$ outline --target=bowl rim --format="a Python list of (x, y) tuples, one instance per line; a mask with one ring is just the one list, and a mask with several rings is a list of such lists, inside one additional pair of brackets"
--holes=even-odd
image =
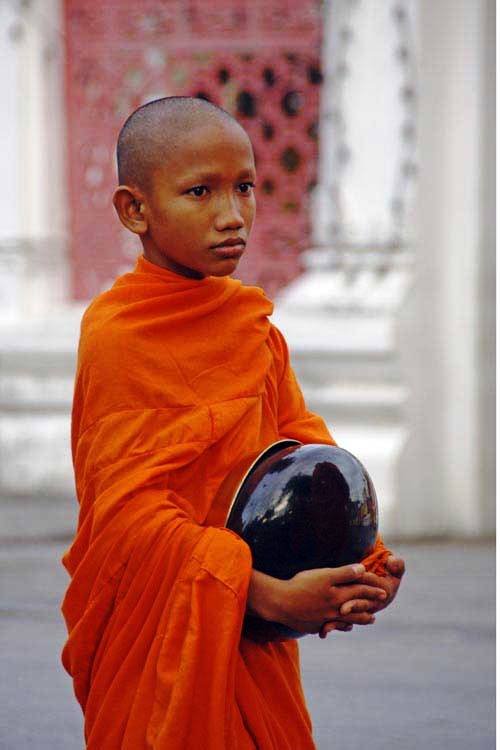
[(260, 453), (258, 455), (243, 474), (233, 494), (226, 517), (225, 524), (227, 526), (230, 516), (241, 489), (244, 483), (248, 477), (262, 462), (281, 450), (290, 447), (304, 445), (300, 441), (293, 439), (282, 439), (269, 445)]

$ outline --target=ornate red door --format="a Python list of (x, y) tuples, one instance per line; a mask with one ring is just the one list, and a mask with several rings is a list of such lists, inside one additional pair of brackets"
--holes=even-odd
[(116, 181), (114, 154), (116, 137), (126, 117), (140, 104), (157, 97), (178, 94), (203, 96), (227, 109), (241, 121), (252, 139), (257, 160), (258, 180), (258, 214), (247, 253), (237, 273), (248, 282), (262, 285), (270, 295), (300, 273), (300, 252), (309, 242), (309, 195), (316, 177), (318, 99), (321, 76), (319, 61), (321, 20), (319, 0), (296, 3), (292, 0), (188, 0), (66, 0), (68, 154), (71, 219), (71, 256), (74, 298), (87, 299), (107, 287), (118, 273), (128, 270), (141, 249), (136, 238), (121, 228), (110, 201)]

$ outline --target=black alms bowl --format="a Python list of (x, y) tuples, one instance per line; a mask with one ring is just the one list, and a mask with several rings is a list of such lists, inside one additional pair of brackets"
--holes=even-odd
[[(288, 579), (301, 571), (314, 568), (335, 567), (360, 561), (369, 554), (375, 542), (378, 526), (378, 517), (376, 493), (368, 473), (357, 458), (342, 448), (320, 444), (305, 445), (289, 440), (274, 444), (256, 458), (240, 481), (228, 514), (226, 526), (241, 536), (251, 548), (254, 568), (277, 578)], [(285, 626), (246, 616), (245, 634), (258, 640), (269, 640), (299, 637), (303, 634), (292, 631)]]

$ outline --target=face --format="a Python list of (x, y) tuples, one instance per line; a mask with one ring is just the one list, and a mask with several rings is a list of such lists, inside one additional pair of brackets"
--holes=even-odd
[(144, 207), (147, 230), (142, 236), (145, 257), (152, 262), (188, 277), (223, 276), (233, 273), (244, 252), (255, 213), (254, 188), (256, 177), (253, 153), (248, 137), (236, 124), (219, 122), (199, 127), (182, 140), (153, 175), (151, 187), (145, 198)]

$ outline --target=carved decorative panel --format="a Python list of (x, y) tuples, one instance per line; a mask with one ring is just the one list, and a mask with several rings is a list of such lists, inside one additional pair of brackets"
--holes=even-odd
[(68, 152), (70, 195), (73, 287), (75, 299), (87, 299), (109, 285), (116, 275), (129, 267), (140, 250), (137, 238), (122, 229), (112, 209), (111, 197), (116, 181), (114, 149), (119, 129), (132, 110), (151, 99), (171, 95), (199, 95), (217, 103), (236, 116), (250, 134), (256, 155), (258, 175), (258, 213), (250, 245), (237, 273), (247, 282), (260, 284), (270, 295), (300, 272), (300, 254), (309, 241), (309, 195), (316, 178), (319, 90), (322, 77), (319, 67), (321, 15), (319, 0), (297, 3), (292, 0), (213, 0), (209, 3), (198, 0), (66, 0)]

